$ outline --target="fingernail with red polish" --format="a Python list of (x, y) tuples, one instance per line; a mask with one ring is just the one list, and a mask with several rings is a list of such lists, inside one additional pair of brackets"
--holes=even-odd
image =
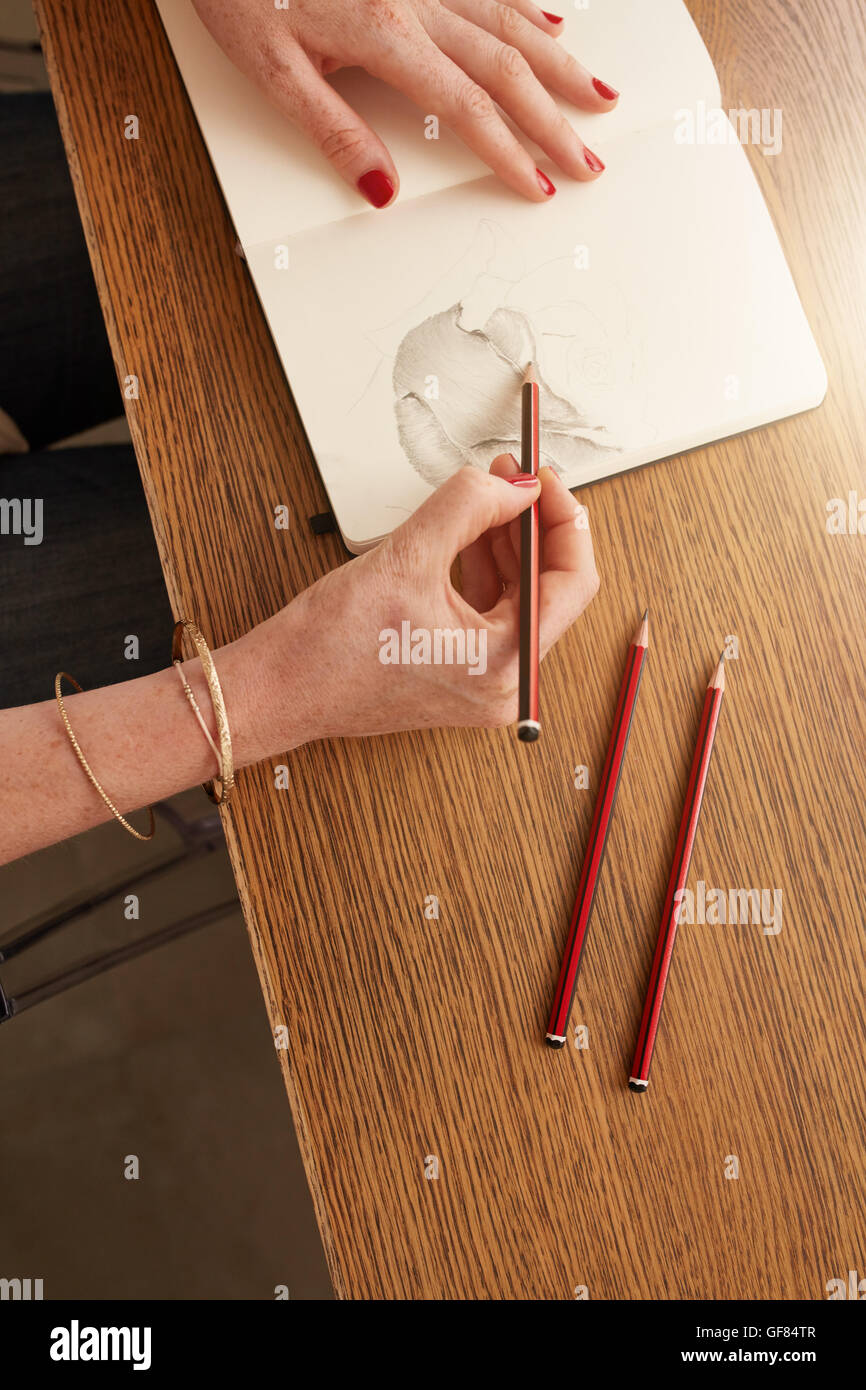
[(604, 163), (590, 150), (584, 146), (584, 158), (587, 165), (594, 173), (602, 172), (605, 168)]
[(392, 181), (382, 170), (374, 169), (364, 174), (358, 181), (357, 187), (372, 206), (379, 208), (386, 206), (394, 196), (394, 185)]
[(516, 487), (535, 488), (538, 484), (538, 479), (536, 475), (522, 473), (516, 476), (510, 477), (507, 481)]
[(551, 181), (544, 172), (537, 168), (536, 172), (539, 185), (546, 196), (550, 197), (554, 195), (556, 191), (555, 185)]
[(542, 10), (543, 17), (553, 24), (561, 24), (563, 21), (562, 17)]
[(604, 82), (600, 79), (593, 77), (592, 84), (597, 93), (606, 100), (611, 101), (615, 99), (619, 96), (619, 92)]

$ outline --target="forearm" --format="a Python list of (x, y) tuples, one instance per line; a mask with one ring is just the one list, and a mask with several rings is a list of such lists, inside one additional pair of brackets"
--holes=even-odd
[[(211, 778), (217, 773), (217, 760), (191, 709), (176, 671), (170, 667), (158, 673), (78, 695), (65, 685), (63, 697), (70, 724), (93, 773), (123, 815)], [(39, 704), (0, 711), (0, 781), (3, 809), (0, 819), (0, 864), (112, 819), (110, 811), (85, 774), (64, 728), (55, 698)], [(243, 639), (213, 652), (229, 720), (235, 769), (303, 743), (308, 735), (300, 696), (274, 662), (271, 626), (266, 623)], [(182, 667), (211, 734), (219, 747), (209, 688), (198, 660), (189, 660)], [(147, 818), (143, 814), (131, 820), (137, 829), (146, 830)], [(289, 610), (281, 616), (284, 628)]]
[[(239, 641), (213, 652), (231, 730), (234, 766), (239, 768), (321, 737), (357, 737), (439, 726), (500, 728), (516, 718), (518, 673), (518, 567), (513, 547), (494, 546), (526, 507), (538, 500), (546, 558), (540, 586), (541, 650), (546, 651), (593, 597), (599, 584), (585, 511), (550, 469), (541, 469), (533, 491), (509, 484), (521, 476), (514, 457), (503, 454), (493, 463), (490, 476), (465, 466), (378, 547), (331, 571)], [(95, 776), (122, 815), (215, 776), (218, 762), (190, 707), (176, 672), (169, 667), (162, 673), (65, 699), (71, 726)], [(76, 758), (54, 700), (0, 714), (0, 864), (106, 820), (111, 814)], [(462, 635), (464, 657), (471, 639), (484, 654), (484, 667), (453, 654), (406, 659), (400, 634), (408, 627), (430, 634)], [(206, 680), (197, 660), (183, 667), (214, 739), (217, 727)], [(458, 552), (472, 604), (452, 587), (450, 574)], [(382, 658), (388, 636), (399, 637), (397, 660)]]

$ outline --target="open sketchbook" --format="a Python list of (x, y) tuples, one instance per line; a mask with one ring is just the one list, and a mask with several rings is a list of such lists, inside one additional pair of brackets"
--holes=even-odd
[(561, 43), (624, 93), (612, 114), (590, 116), (561, 102), (562, 109), (608, 168), (593, 184), (574, 183), (533, 150), (559, 190), (548, 204), (528, 204), (499, 183), (443, 125), (432, 140), (424, 111), (357, 69), (330, 79), (385, 140), (401, 176), (400, 199), (385, 212), (371, 210), (224, 56), (187, 0), (157, 1), (344, 540), (351, 550), (362, 551), (397, 525), (464, 462), (486, 467), (498, 452), (519, 452), (519, 385), (526, 362), (534, 359), (541, 382), (541, 455), (574, 487), (818, 405), (826, 389), (826, 375), (757, 183), (726, 115), (713, 66), (682, 0), (600, 0), (568, 15)]

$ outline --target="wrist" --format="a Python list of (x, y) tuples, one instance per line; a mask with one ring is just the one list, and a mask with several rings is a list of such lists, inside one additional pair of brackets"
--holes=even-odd
[(316, 737), (303, 678), (306, 622), (302, 604), (296, 599), (279, 613), (260, 624), (235, 642), (219, 649), (214, 655), (229, 718), (235, 766), (239, 768), (285, 753)]

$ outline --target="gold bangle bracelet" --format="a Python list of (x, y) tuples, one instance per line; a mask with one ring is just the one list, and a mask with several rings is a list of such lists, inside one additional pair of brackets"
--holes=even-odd
[(222, 763), (220, 751), (209, 730), (202, 714), (195, 696), (183, 671), (183, 660), (179, 658), (173, 661), (173, 666), (179, 676), (186, 698), (205, 737), (214, 754), (217, 764), (218, 776), (222, 776)]
[(184, 632), (188, 632), (201, 662), (203, 673), (207, 682), (215, 717), (220, 751), (221, 776), (203, 784), (205, 792), (216, 805), (225, 805), (234, 784), (233, 758), (229, 725), (223, 696), (213, 657), (201, 632), (193, 621), (181, 620), (175, 624), (172, 643), (172, 662), (183, 659), (182, 645)]
[(67, 672), (59, 672), (55, 679), (55, 696), (66, 731), (74, 751), (87, 777), (113, 815), (132, 836), (141, 841), (149, 841), (155, 833), (155, 820), (152, 807), (148, 806), (150, 828), (147, 834), (141, 833), (132, 826), (119, 811), (96, 778), (85, 757), (70, 724), (61, 693), (62, 680), (66, 679), (79, 693), (83, 693), (82, 688)]

